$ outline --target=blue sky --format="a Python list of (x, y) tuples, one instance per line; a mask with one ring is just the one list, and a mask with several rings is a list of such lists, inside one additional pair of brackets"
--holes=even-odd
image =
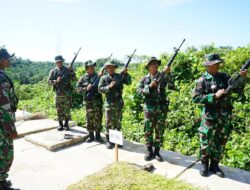
[(250, 1), (246, 0), (154, 0), (0, 0), (0, 10), (1, 14), (0, 19), (1, 26), (0, 33), (0, 45), (5, 45), (11, 52), (15, 52), (17, 56), (34, 60), (53, 60), (55, 55), (62, 54), (69, 62), (73, 56), (73, 52), (82, 46), (83, 50), (79, 56), (79, 61), (83, 61), (100, 57), (105, 57), (113, 52), (115, 57), (122, 59), (126, 55), (132, 53), (133, 49), (138, 48), (138, 54), (144, 54), (158, 56), (164, 52), (171, 52), (173, 47), (178, 45), (185, 37), (187, 40), (183, 48), (193, 45), (198, 46), (213, 43), (217, 45), (229, 45), (234, 47), (246, 45), (250, 43), (250, 13), (249, 9), (250, 5)]

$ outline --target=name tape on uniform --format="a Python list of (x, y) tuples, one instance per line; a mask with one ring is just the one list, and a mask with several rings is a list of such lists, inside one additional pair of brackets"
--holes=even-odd
[(120, 145), (123, 145), (123, 137), (122, 132), (115, 130), (109, 130), (109, 136), (110, 142)]

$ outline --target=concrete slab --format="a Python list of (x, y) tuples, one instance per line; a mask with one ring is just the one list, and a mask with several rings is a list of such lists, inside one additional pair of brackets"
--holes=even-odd
[[(62, 149), (59, 151), (52, 152), (28, 142), (22, 138), (14, 141), (15, 159), (10, 171), (10, 179), (13, 183), (13, 186), (21, 189), (30, 190), (36, 189), (37, 190), (51, 189), (56, 190), (65, 190), (68, 185), (77, 182), (83, 178), (96, 172), (114, 161), (114, 150), (107, 150), (104, 144), (99, 144), (95, 142), (91, 143), (81, 143), (77, 145)], [(178, 153), (167, 151), (161, 151), (165, 161), (161, 163), (154, 160), (152, 162), (156, 168), (154, 172), (170, 178), (175, 177), (182, 173), (179, 178), (195, 185), (214, 190), (226, 190), (230, 189), (239, 190), (250, 190), (249, 178), (250, 172), (245, 171), (228, 167), (222, 167), (228, 173), (226, 178), (222, 179), (214, 175), (206, 178), (199, 177), (199, 164), (196, 164), (194, 168), (186, 170), (183, 174), (183, 169), (184, 169), (195, 161), (195, 158), (182, 155)], [(119, 160), (136, 164), (141, 166), (147, 163), (143, 159), (146, 148), (144, 145), (132, 142), (126, 141), (123, 149), (119, 149)]]
[[(59, 149), (62, 148), (74, 145), (85, 141), (88, 136), (87, 130), (81, 127), (72, 127), (70, 131), (57, 131), (56, 129), (39, 133), (26, 136), (25, 137), (26, 140), (30, 142), (43, 147), (51, 151), (54, 151)], [(71, 139), (64, 139), (65, 135), (71, 136)]]
[(200, 167), (201, 167), (200, 163), (197, 163), (193, 168), (189, 169), (186, 171), (181, 175), (180, 175), (179, 179), (183, 180), (189, 183), (195, 184), (205, 189), (214, 190), (250, 190), (250, 172), (235, 168), (233, 168), (225, 166), (221, 166), (221, 168), (225, 173), (226, 174), (225, 178), (221, 178), (215, 175), (210, 173), (209, 177), (204, 177), (200, 176), (199, 171)]
[(32, 115), (32, 114), (23, 110), (17, 110), (15, 114), (16, 118), (16, 121), (20, 121), (25, 119)]
[[(53, 129), (57, 128), (59, 126), (57, 121), (49, 119), (39, 119), (39, 120), (21, 121), (16, 122), (16, 128), (18, 133), (18, 137), (23, 137), (26, 135), (37, 133)], [(69, 122), (69, 126), (75, 126), (75, 122), (71, 121)]]

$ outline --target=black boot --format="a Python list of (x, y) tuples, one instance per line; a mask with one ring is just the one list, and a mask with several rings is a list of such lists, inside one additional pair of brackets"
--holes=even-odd
[(106, 139), (107, 139), (106, 145), (107, 149), (112, 149), (113, 148), (113, 144), (109, 141), (109, 135), (106, 135)]
[(63, 121), (59, 120), (59, 126), (57, 130), (59, 131), (63, 131), (64, 130), (63, 125)]
[(153, 149), (152, 146), (147, 146), (147, 149), (148, 153), (144, 156), (144, 160), (146, 161), (150, 161), (154, 159)]
[(4, 180), (6, 181), (1, 181), (0, 184), (0, 190), (16, 190), (12, 188), (11, 189), (12, 183), (9, 181), (8, 181)]
[(164, 161), (163, 160), (162, 156), (160, 154), (160, 148), (155, 148), (154, 153), (154, 158), (160, 162)]
[(104, 142), (100, 134), (100, 132), (96, 132), (96, 141), (100, 143), (103, 143)]
[(87, 140), (85, 141), (88, 143), (95, 141), (94, 140), (94, 133), (95, 132), (91, 131), (89, 132), (89, 136)]
[(210, 162), (209, 170), (218, 176), (223, 178), (225, 175), (223, 171), (219, 168), (219, 162), (216, 160), (211, 159), (211, 164)]
[(204, 177), (208, 176), (208, 160), (206, 161), (201, 161), (201, 164), (200, 175)]
[(66, 131), (69, 131), (70, 130), (68, 122), (70, 121), (66, 120), (65, 119), (65, 123), (64, 126)]

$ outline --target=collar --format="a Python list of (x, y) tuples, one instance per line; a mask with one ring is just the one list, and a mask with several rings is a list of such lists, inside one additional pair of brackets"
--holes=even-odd
[(206, 71), (203, 76), (207, 79), (210, 79), (214, 77), (214, 76), (210, 74)]
[(146, 75), (146, 77), (151, 78), (157, 78), (159, 76), (160, 72), (157, 72), (155, 76), (154, 76), (149, 73)]

